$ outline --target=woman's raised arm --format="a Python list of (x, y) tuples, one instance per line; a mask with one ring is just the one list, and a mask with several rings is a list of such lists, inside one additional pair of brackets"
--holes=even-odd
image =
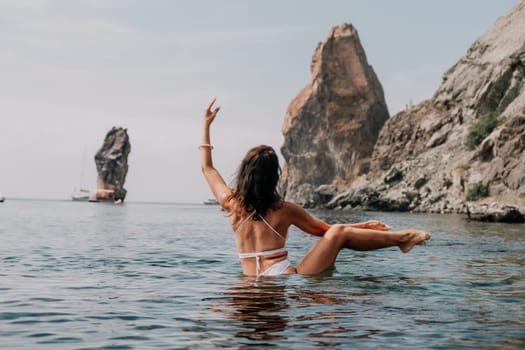
[(217, 98), (213, 97), (204, 110), (204, 116), (202, 142), (198, 147), (201, 153), (201, 168), (203, 173), (214, 196), (219, 202), (224, 209), (231, 191), (226, 184), (219, 172), (213, 167), (212, 152), (213, 147), (210, 138), (210, 127), (221, 107), (212, 108)]

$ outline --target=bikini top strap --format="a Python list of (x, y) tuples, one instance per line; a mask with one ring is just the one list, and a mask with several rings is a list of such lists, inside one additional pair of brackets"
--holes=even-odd
[(285, 240), (286, 240), (285, 237), (275, 230), (275, 228), (271, 225), (260, 215), (259, 216), (262, 220), (267, 226), (269, 228), (282, 239)]
[[(265, 223), (267, 227), (280, 237), (281, 239), (286, 240), (284, 236), (279, 233), (273, 226), (269, 224), (267, 220), (264, 219), (264, 217), (258, 214), (257, 214), (260, 219)], [(246, 221), (252, 217), (252, 215), (249, 215), (245, 218), (244, 218), (234, 231), (235, 234), (243, 225)]]
[(246, 221), (252, 217), (252, 215), (249, 215), (245, 218), (244, 218), (234, 231), (235, 234), (243, 225)]
[(276, 249), (267, 251), (248, 253), (238, 253), (238, 255), (240, 259), (253, 258), (266, 257), (264, 256), (274, 255), (280, 253), (288, 252), (286, 247)]

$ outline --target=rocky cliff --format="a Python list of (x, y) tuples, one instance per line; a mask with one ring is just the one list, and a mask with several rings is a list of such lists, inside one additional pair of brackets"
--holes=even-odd
[(98, 174), (97, 181), (97, 199), (102, 200), (124, 200), (127, 192), (127, 191), (123, 188), (128, 170), (128, 155), (130, 151), (130, 146), (129, 137), (127, 133), (127, 129), (113, 127), (107, 134), (103, 144), (94, 157)]
[(282, 191), (288, 199), (305, 206), (314, 205), (330, 197), (336, 192), (346, 188), (362, 174), (368, 172), (370, 157), (379, 132), (389, 116), (381, 85), (372, 68), (368, 63), (355, 28), (347, 23), (332, 29), (324, 43), (319, 43), (314, 53), (311, 65), (311, 81), (291, 103), (286, 114), (283, 127), (284, 141), (281, 151), (286, 161), (283, 173)]
[(475, 42), (460, 60), (444, 74), (442, 84), (432, 98), (416, 106), (401, 112), (389, 119), (381, 131), (373, 151), (369, 172), (361, 180), (326, 203), (330, 207), (355, 207), (379, 210), (404, 210), (430, 212), (461, 212), (487, 220), (522, 221), (525, 203), (525, 1), (522, 0), (510, 11), (499, 19), (489, 31)]

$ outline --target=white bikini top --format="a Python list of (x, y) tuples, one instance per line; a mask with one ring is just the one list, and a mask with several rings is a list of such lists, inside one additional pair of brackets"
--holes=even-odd
[[(258, 274), (260, 265), (260, 257), (272, 255), (279, 253), (287, 252), (286, 246), (278, 249), (259, 252), (247, 253), (238, 253), (240, 259), (252, 258), (256, 258), (256, 270)], [(277, 235), (284, 241), (286, 240), (285, 237), (275, 230), (261, 215), (257, 214), (260, 219), (265, 223), (267, 227)], [(234, 235), (239, 230), (246, 221), (252, 217), (252, 215), (248, 215), (237, 227), (234, 231)]]
[[(269, 228), (282, 239), (285, 240), (284, 236), (282, 235), (271, 226), (261, 215), (257, 214), (257, 215), (267, 226)], [(237, 232), (243, 225), (246, 222), (252, 217), (252, 215), (248, 215), (237, 227), (234, 231), (234, 233), (238, 233)]]

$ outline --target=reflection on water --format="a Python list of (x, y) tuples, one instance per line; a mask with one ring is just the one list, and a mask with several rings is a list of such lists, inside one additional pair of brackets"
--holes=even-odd
[[(216, 312), (222, 313), (226, 318), (235, 321), (237, 330), (235, 336), (239, 338), (244, 338), (255, 342), (250, 344), (259, 346), (271, 344), (275, 341), (287, 341), (290, 330), (295, 327), (299, 329), (308, 329), (322, 319), (327, 326), (327, 320), (336, 320), (339, 315), (333, 311), (323, 311), (319, 310), (311, 314), (307, 312), (300, 313), (291, 318), (298, 310), (315, 308), (321, 305), (327, 306), (331, 309), (338, 305), (342, 305), (348, 302), (348, 298), (342, 298), (335, 293), (326, 292), (322, 294), (318, 291), (305, 288), (297, 280), (298, 276), (283, 276), (275, 278), (257, 278), (240, 276), (234, 285), (219, 295), (225, 297), (210, 306)], [(311, 338), (329, 339), (335, 336), (344, 338), (348, 337), (343, 327), (334, 324), (332, 329), (306, 334)], [(335, 345), (340, 343), (324, 341), (320, 345)], [(314, 281), (320, 277), (313, 277), (310, 282)], [(295, 310), (288, 310), (291, 306)]]
[(286, 284), (282, 282), (283, 277), (271, 279), (256, 279), (248, 277), (241, 277), (234, 286), (227, 289), (222, 295), (226, 297), (223, 302), (215, 306), (214, 310), (224, 313), (226, 317), (234, 321), (239, 325), (239, 329), (236, 333), (236, 337), (245, 338), (260, 341), (281, 340), (285, 337), (280, 333), (286, 329), (288, 324), (288, 319), (286, 311), (289, 307), (286, 295)]
[[(103, 206), (65, 202), (11, 201), (0, 208), (0, 335), (4, 349), (83, 349), (290, 348), (430, 348), (450, 349), (465, 348), (525, 348), (525, 238), (523, 226), (467, 222), (459, 216), (412, 215), (389, 213), (317, 212), (329, 222), (351, 222), (378, 219), (398, 229), (417, 227), (433, 233), (432, 241), (403, 255), (395, 248), (369, 252), (342, 251), (334, 270), (319, 276), (294, 275), (259, 279), (242, 276), (231, 230), (221, 212), (209, 207), (190, 205), (163, 205), (127, 203), (122, 206)], [(317, 238), (291, 230), (289, 241), (290, 260), (297, 263)]]

